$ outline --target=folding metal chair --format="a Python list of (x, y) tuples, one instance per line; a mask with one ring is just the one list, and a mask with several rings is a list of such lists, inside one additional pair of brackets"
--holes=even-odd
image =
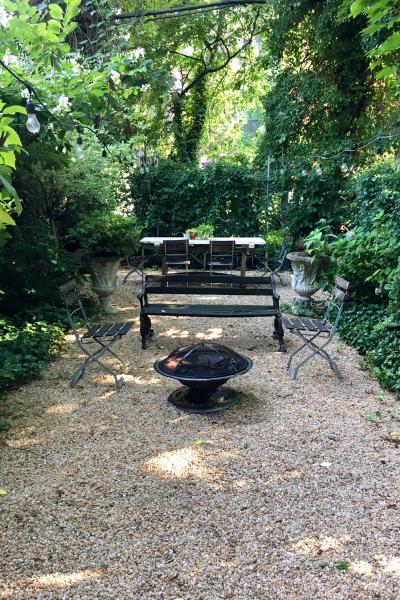
[[(81, 301), (78, 289), (75, 280), (70, 280), (59, 288), (61, 296), (66, 306), (69, 321), (79, 347), (87, 357), (83, 364), (75, 372), (71, 378), (69, 384), (72, 389), (83, 375), (87, 367), (96, 362), (107, 372), (111, 374), (115, 380), (116, 390), (118, 391), (122, 388), (124, 381), (122, 376), (118, 376), (117, 372), (99, 359), (105, 354), (109, 353), (124, 365), (124, 361), (111, 349), (112, 345), (123, 337), (132, 327), (134, 323), (100, 323), (89, 326), (88, 319), (85, 310)], [(82, 319), (87, 331), (82, 335), (78, 332), (78, 325), (75, 319), (79, 314)], [(90, 352), (86, 346), (91, 343), (95, 343), (101, 347), (94, 352)]]
[(139, 256), (127, 256), (126, 259), (127, 266), (132, 268), (128, 272), (124, 277), (122, 283), (124, 286), (132, 273), (136, 273), (140, 275), (143, 281), (145, 274), (143, 267), (149, 262), (152, 257), (148, 256), (149, 257)]
[(189, 253), (189, 242), (185, 239), (180, 240), (164, 240), (163, 245), (162, 270), (163, 274), (167, 274), (168, 270), (168, 267), (184, 266), (187, 273), (190, 264)]
[(220, 268), (223, 267), (230, 269), (231, 274), (234, 266), (235, 240), (226, 240), (222, 241), (210, 239), (210, 261), (208, 262), (208, 266), (210, 269), (210, 274), (212, 274), (214, 267)]
[[(296, 350), (291, 355), (288, 362), (288, 369), (292, 379), (295, 380), (301, 366), (305, 364), (317, 355), (327, 360), (330, 366), (339, 379), (343, 379), (342, 375), (336, 363), (328, 353), (325, 348), (332, 340), (336, 333), (338, 323), (342, 313), (344, 303), (350, 283), (340, 277), (336, 277), (334, 287), (324, 316), (322, 320), (296, 317), (282, 317), (282, 323), (290, 332), (295, 334), (302, 340), (303, 344)], [(292, 363), (295, 356), (301, 352), (305, 347), (309, 353), (295, 368), (292, 367)], [(320, 345), (315, 343), (316, 338), (320, 338), (325, 341)]]
[(270, 257), (268, 255), (268, 245), (265, 254), (264, 265), (265, 271), (262, 276), (274, 274), (279, 278), (281, 285), (282, 283), (282, 279), (280, 273), (287, 254), (289, 249), (289, 242), (285, 240), (276, 259), (271, 261)]

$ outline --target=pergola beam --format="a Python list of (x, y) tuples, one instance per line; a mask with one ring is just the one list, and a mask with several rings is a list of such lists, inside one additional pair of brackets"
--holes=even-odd
[(225, 1), (197, 5), (178, 7), (173, 7), (165, 9), (117, 14), (112, 17), (116, 20), (121, 20), (146, 17), (152, 17), (160, 15), (166, 15), (176, 13), (183, 13), (189, 11), (200, 11), (206, 9), (213, 9), (217, 10), (221, 8), (228, 8), (242, 5), (265, 4), (265, 0), (223, 0)]

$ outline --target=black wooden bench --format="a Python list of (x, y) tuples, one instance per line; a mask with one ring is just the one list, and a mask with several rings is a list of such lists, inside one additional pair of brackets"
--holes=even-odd
[[(153, 275), (146, 275), (143, 282), (143, 290), (138, 296), (141, 305), (140, 322), (140, 330), (142, 341), (142, 348), (146, 349), (148, 339), (153, 336), (153, 332), (150, 316), (168, 316), (233, 318), (248, 317), (274, 317), (274, 337), (279, 340), (279, 348), (281, 352), (286, 352), (284, 340), (284, 333), (279, 306), (279, 296), (276, 291), (274, 276), (261, 277), (230, 275), (216, 273), (212, 275), (205, 273), (191, 273), (187, 274)], [(153, 300), (152, 296), (164, 296), (167, 295), (232, 296), (252, 296), (271, 297), (272, 302), (267, 304), (232, 304), (174, 303), (160, 302), (158, 298)]]

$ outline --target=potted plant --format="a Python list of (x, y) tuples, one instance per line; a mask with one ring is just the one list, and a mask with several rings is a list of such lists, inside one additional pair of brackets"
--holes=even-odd
[(297, 296), (291, 306), (291, 312), (296, 315), (308, 316), (312, 316), (314, 312), (311, 305), (311, 297), (318, 289), (316, 283), (321, 267), (329, 260), (330, 248), (331, 242), (338, 237), (331, 233), (330, 226), (326, 225), (326, 220), (321, 220), (318, 228), (314, 229), (310, 233), (299, 246), (299, 250), (287, 254), (287, 258), (291, 261), (292, 271), (292, 287), (297, 294)]
[(187, 233), (189, 237), (189, 239), (196, 239), (197, 237), (197, 233), (196, 228), (191, 228), (187, 230)]
[(130, 254), (138, 248), (140, 236), (140, 229), (134, 217), (129, 217), (107, 211), (103, 213), (92, 213), (82, 218), (70, 232), (68, 237), (76, 240), (84, 251), (89, 262), (92, 290), (98, 295), (102, 309), (105, 314), (114, 314), (119, 310), (111, 305), (111, 296), (116, 288), (117, 273), (122, 257)]
[(215, 228), (214, 225), (206, 224), (205, 223), (198, 225), (194, 230), (194, 231), (197, 235), (197, 239), (208, 239), (213, 237)]

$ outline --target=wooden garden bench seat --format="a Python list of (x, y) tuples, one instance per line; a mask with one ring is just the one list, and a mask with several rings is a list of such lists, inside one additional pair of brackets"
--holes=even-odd
[[(146, 275), (143, 282), (143, 290), (138, 296), (141, 304), (140, 325), (140, 331), (142, 339), (142, 348), (146, 349), (148, 340), (153, 334), (150, 316), (167, 316), (232, 318), (251, 317), (274, 317), (274, 335), (279, 341), (280, 351), (285, 352), (284, 336), (279, 306), (279, 296), (276, 291), (273, 275), (266, 277), (241, 276), (216, 273), (211, 275), (207, 273), (184, 273), (167, 275)], [(160, 304), (158, 296), (185, 295), (205, 297), (210, 296), (218, 296), (218, 303), (208, 304), (201, 302), (197, 303), (165, 302)], [(236, 304), (228, 303), (221, 303), (223, 296), (233, 296), (248, 297), (248, 301)], [(264, 304), (254, 304), (250, 302), (252, 296), (258, 296), (267, 299), (271, 298), (271, 302)], [(158, 298), (153, 302), (154, 295)]]

